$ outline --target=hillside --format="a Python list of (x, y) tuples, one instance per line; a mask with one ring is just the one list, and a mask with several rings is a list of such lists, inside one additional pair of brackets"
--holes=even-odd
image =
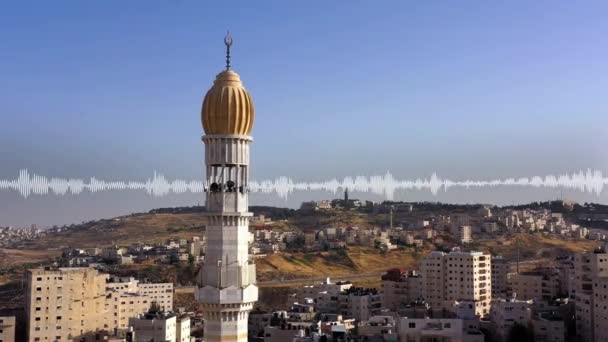
[(392, 267), (409, 268), (415, 267), (418, 259), (432, 250), (433, 246), (427, 245), (424, 249), (405, 248), (388, 252), (381, 252), (375, 248), (356, 246), (351, 246), (347, 250), (312, 253), (286, 253), (269, 255), (263, 258), (256, 259), (256, 267), (259, 281), (266, 281), (284, 279), (311, 278), (369, 274), (379, 274)]
[(70, 246), (80, 248), (109, 246), (115, 244), (126, 245), (139, 242), (160, 242), (170, 238), (182, 237), (187, 238), (200, 234), (206, 222), (205, 216), (201, 213), (163, 214), (147, 213), (120, 217), (112, 219), (93, 221), (72, 227), (57, 233), (50, 234), (40, 239), (31, 242), (26, 245), (26, 249), (57, 249)]

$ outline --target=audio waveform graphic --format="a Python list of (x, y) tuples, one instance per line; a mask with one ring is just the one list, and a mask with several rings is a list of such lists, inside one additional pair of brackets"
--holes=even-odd
[[(411, 180), (401, 180), (394, 178), (390, 172), (380, 176), (362, 176), (316, 182), (297, 182), (287, 177), (279, 177), (273, 180), (253, 181), (249, 183), (249, 190), (254, 193), (275, 194), (285, 199), (292, 193), (298, 191), (325, 191), (333, 193), (346, 189), (350, 191), (371, 193), (383, 196), (388, 200), (392, 200), (396, 191), (403, 190), (426, 190), (436, 195), (441, 191), (447, 191), (451, 188), (477, 188), (516, 187), (553, 188), (571, 189), (600, 195), (608, 183), (608, 177), (604, 177), (601, 171), (588, 169), (587, 171), (581, 171), (568, 174), (485, 180), (466, 180), (460, 181), (441, 178), (434, 173), (428, 178)], [(15, 191), (26, 198), (32, 195), (45, 195), (49, 194), (62, 195), (71, 194), (76, 195), (86, 191), (91, 192), (132, 190), (143, 191), (152, 196), (160, 197), (172, 193), (179, 194), (187, 192), (194, 193), (203, 193), (208, 187), (207, 182), (195, 180), (190, 181), (178, 179), (170, 181), (161, 174), (154, 173), (153, 177), (143, 181), (109, 181), (91, 178), (87, 181), (80, 179), (51, 178), (29, 173), (27, 169), (21, 169), (16, 180), (0, 180), (0, 191)]]

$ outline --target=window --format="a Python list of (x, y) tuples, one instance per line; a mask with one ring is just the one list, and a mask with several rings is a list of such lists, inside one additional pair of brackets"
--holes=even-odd
[(416, 324), (412, 322), (411, 321), (408, 325), (409, 328), (416, 328)]

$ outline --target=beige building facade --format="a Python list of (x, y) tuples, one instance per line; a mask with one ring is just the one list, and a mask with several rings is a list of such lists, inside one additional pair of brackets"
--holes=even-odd
[(27, 341), (76, 341), (93, 335), (98, 331), (103, 330), (107, 314), (106, 303), (106, 283), (108, 275), (99, 273), (93, 268), (61, 268), (57, 270), (52, 270), (40, 268), (27, 271), (26, 276), (27, 289), (26, 294)]
[(475, 315), (483, 318), (489, 314), (492, 296), (491, 283), (491, 255), (480, 252), (469, 252), (453, 251), (449, 253), (434, 251), (421, 261), (422, 296), (430, 305), (432, 310), (453, 310), (454, 302), (468, 302)]
[(82, 338), (94, 339), (99, 331), (121, 334), (129, 329), (129, 319), (148, 311), (153, 303), (157, 302), (161, 310), (171, 311), (173, 307), (173, 285), (169, 283), (149, 284), (140, 283), (132, 277), (110, 277), (92, 268), (72, 268), (44, 269), (28, 270), (26, 277), (27, 287), (26, 303), (27, 329), (28, 341), (78, 341)]
[(0, 342), (15, 342), (16, 318), (13, 316), (0, 316)]
[(607, 310), (608, 304), (608, 254), (605, 249), (601, 249), (594, 252), (586, 253), (576, 253), (574, 260), (574, 286), (572, 294), (575, 300), (575, 313), (576, 329), (579, 339), (584, 342), (603, 341), (608, 341), (608, 314)]

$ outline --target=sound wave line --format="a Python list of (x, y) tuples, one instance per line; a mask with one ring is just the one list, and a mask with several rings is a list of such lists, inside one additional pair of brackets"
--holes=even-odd
[[(389, 171), (384, 176), (370, 176), (346, 177), (341, 180), (335, 178), (329, 181), (311, 182), (295, 182), (289, 177), (279, 177), (273, 180), (251, 181), (249, 187), (250, 191), (256, 193), (273, 194), (286, 199), (292, 193), (298, 191), (324, 191), (336, 194), (340, 190), (348, 189), (355, 192), (364, 192), (384, 196), (387, 200), (392, 200), (396, 191), (405, 190), (427, 190), (436, 196), (441, 190), (447, 191), (451, 188), (458, 187), (467, 189), (474, 188), (492, 188), (504, 186), (515, 187), (554, 188), (571, 189), (600, 195), (608, 183), (608, 179), (598, 170), (588, 170), (567, 174), (485, 180), (470, 180), (458, 181), (440, 178), (435, 172), (427, 179), (403, 180), (395, 179)], [(17, 179), (11, 180), (0, 180), (0, 191), (16, 191), (26, 198), (33, 194), (38, 195), (56, 194), (54, 195), (80, 194), (85, 191), (91, 192), (132, 190), (143, 191), (152, 196), (160, 197), (172, 193), (179, 194), (187, 192), (194, 193), (200, 193), (204, 192), (208, 184), (204, 181), (195, 180), (189, 181), (178, 179), (172, 181), (168, 180), (161, 174), (154, 173), (153, 177), (143, 181), (112, 181), (100, 180), (93, 177), (87, 182), (82, 179), (51, 178), (29, 173), (27, 169), (21, 169)]]

